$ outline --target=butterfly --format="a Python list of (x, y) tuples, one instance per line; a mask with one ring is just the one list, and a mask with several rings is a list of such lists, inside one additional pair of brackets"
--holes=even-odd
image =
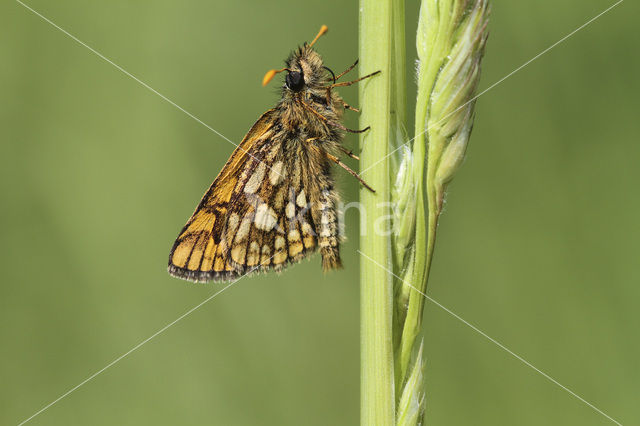
[(251, 128), (207, 191), (175, 241), (170, 253), (168, 271), (172, 276), (196, 282), (229, 281), (252, 272), (278, 270), (317, 251), (321, 251), (323, 271), (341, 268), (338, 204), (339, 198), (331, 172), (332, 165), (337, 164), (359, 180), (364, 186), (373, 191), (359, 176), (339, 159), (340, 152), (358, 160), (354, 154), (340, 145), (345, 132), (360, 133), (369, 129), (357, 130), (347, 129), (341, 122), (344, 110), (358, 110), (346, 104), (333, 88), (347, 86), (380, 73), (375, 72), (352, 81), (337, 83), (336, 81), (354, 68), (358, 61), (337, 76), (327, 67), (312, 45), (329, 29), (324, 25), (311, 43), (305, 43), (290, 55), (284, 68), (267, 72), (263, 80), (263, 87), (277, 74), (286, 71), (281, 98), (277, 105), (263, 114)]

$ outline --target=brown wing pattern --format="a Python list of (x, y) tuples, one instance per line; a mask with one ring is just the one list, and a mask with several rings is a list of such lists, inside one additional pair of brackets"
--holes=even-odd
[(279, 133), (279, 127), (272, 110), (263, 114), (242, 141), (202, 199), (175, 242), (169, 258), (169, 273), (174, 276), (196, 282), (219, 281), (228, 281), (245, 274), (273, 268), (280, 271), (288, 262), (298, 261), (318, 247), (316, 231), (309, 209), (310, 205), (304, 190), (304, 162), (295, 156), (285, 155), (284, 139)]

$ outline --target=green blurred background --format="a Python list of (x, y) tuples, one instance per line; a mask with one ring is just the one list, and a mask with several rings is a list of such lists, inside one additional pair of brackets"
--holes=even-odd
[[(0, 87), (2, 267), (0, 294), (0, 424), (19, 423), (220, 289), (220, 285), (194, 285), (168, 277), (165, 268), (169, 248), (180, 229), (234, 147), (16, 2), (7, 0), (0, 7)], [(640, 322), (639, 131), (638, 4), (628, 0), (478, 99), (476, 126), (465, 164), (452, 186), (441, 225), (429, 295), (622, 423), (640, 424)], [(353, 209), (348, 215), (343, 271), (323, 277), (317, 256), (282, 273), (257, 276), (241, 281), (32, 420), (32, 425), (356, 425), (359, 417), (358, 219)], [(321, 2), (85, 1), (30, 0), (27, 4), (235, 142), (240, 140), (256, 118), (276, 101), (275, 87), (259, 87), (264, 71), (279, 66), (292, 48), (312, 37), (323, 22), (331, 31), (317, 46), (333, 70), (344, 69), (357, 55), (358, 3), (330, 0)], [(425, 322), (429, 424), (436, 425), (605, 425), (613, 423), (433, 304), (427, 302)], [(495, 0), (481, 86), (486, 88), (614, 3), (601, 0), (519, 2)], [(412, 70), (418, 2), (407, 2), (408, 63)], [(345, 200), (357, 199), (356, 181), (337, 171)], [(355, 87), (341, 91), (349, 103), (358, 105)], [(356, 126), (355, 115), (346, 124)]]

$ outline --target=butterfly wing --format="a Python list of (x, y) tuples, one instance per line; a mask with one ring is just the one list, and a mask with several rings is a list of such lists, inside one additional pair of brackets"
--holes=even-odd
[(247, 273), (273, 268), (279, 270), (289, 262), (299, 260), (317, 247), (316, 232), (304, 193), (305, 169), (300, 158), (287, 151), (288, 145), (274, 111), (270, 109), (257, 121), (235, 151), (204, 196), (173, 245), (169, 259), (169, 273), (176, 277), (197, 282), (218, 281), (229, 281)]

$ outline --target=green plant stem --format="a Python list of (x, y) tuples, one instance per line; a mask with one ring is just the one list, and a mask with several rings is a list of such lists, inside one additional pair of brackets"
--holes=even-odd
[[(360, 76), (380, 69), (380, 75), (362, 82), (359, 86), (360, 101), (362, 112), (360, 122), (362, 127), (371, 126), (370, 130), (360, 136), (361, 168), (367, 172), (362, 176), (376, 191), (375, 195), (363, 188), (360, 198), (366, 217), (361, 224), (360, 251), (380, 265), (391, 265), (390, 237), (376, 229), (377, 218), (388, 217), (389, 205), (390, 183), (388, 152), (391, 123), (390, 115), (391, 107), (392, 0), (360, 0)], [(392, 335), (393, 291), (393, 277), (371, 261), (360, 261), (361, 299), (361, 425), (392, 426), (395, 422), (394, 371)]]
[(392, 71), (391, 86), (391, 102), (390, 109), (391, 117), (390, 140), (390, 148), (395, 151), (391, 159), (391, 174), (392, 178), (397, 175), (398, 167), (402, 151), (396, 149), (406, 142), (406, 131), (405, 127), (406, 119), (406, 57), (405, 34), (405, 4), (404, 0), (393, 0), (392, 5), (392, 38), (391, 67)]

